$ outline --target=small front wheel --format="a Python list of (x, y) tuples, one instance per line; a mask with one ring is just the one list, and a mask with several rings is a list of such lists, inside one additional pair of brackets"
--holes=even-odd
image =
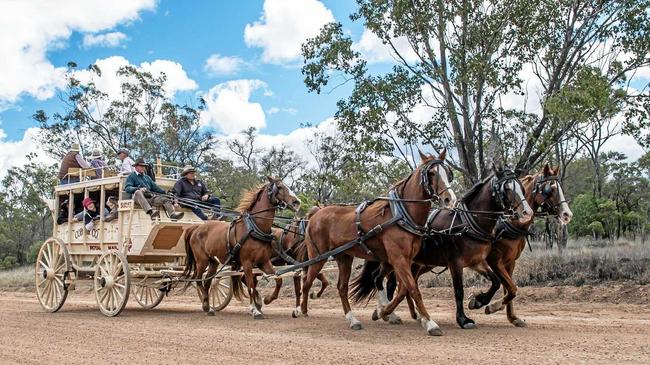
[(143, 308), (148, 309), (152, 309), (159, 305), (163, 299), (165, 295), (165, 291), (161, 288), (153, 284), (151, 280), (143, 279), (139, 282), (133, 284), (132, 290), (132, 294), (136, 300)]
[(130, 279), (128, 263), (124, 255), (117, 251), (110, 251), (102, 255), (99, 259), (95, 268), (94, 280), (94, 288), (96, 299), (102, 313), (107, 316), (111, 317), (116, 316), (123, 310), (127, 302), (130, 291)]
[(222, 277), (213, 279), (209, 294), (210, 307), (215, 311), (220, 311), (224, 309), (228, 305), (231, 300), (233, 296), (232, 281), (232, 277)]

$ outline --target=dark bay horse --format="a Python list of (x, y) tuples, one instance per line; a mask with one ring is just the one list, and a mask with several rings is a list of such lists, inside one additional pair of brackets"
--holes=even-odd
[[(279, 246), (286, 255), (297, 262), (302, 262), (308, 259), (307, 249), (304, 243), (304, 238), (306, 234), (307, 221), (314, 213), (320, 209), (319, 207), (312, 207), (304, 220), (296, 218), (283, 229), (277, 228), (273, 228), (273, 233), (276, 239), (275, 244)], [(323, 273), (318, 273), (317, 278), (321, 283), (320, 291), (310, 293), (310, 299), (315, 299), (320, 298), (325, 290), (329, 286), (329, 282)], [(302, 283), (299, 274), (293, 277), (296, 302), (296, 311), (299, 311), (301, 296)], [(272, 262), (274, 266), (290, 265), (294, 263), (284, 259), (278, 255), (272, 257)], [(264, 303), (269, 304), (273, 301), (278, 298), (281, 287), (276, 286), (274, 292), (269, 296), (264, 298)]]
[[(518, 327), (525, 327), (525, 322), (517, 317), (514, 312), (513, 301), (516, 295), (517, 287), (512, 277), (516, 261), (520, 256), (525, 247), (528, 231), (533, 222), (524, 223), (523, 222), (499, 222), (496, 228), (497, 240), (493, 243), (492, 248), (487, 258), (487, 262), (490, 268), (499, 278), (503, 286), (505, 295), (502, 300), (492, 303), (485, 308), (485, 312), (489, 314), (499, 311), (507, 306), (507, 319), (514, 325)], [(559, 168), (554, 169), (547, 163), (540, 172), (534, 175), (528, 175), (520, 179), (526, 192), (526, 198), (536, 214), (554, 214), (561, 224), (569, 224), (573, 215), (565, 198), (564, 193), (559, 181)], [(479, 294), (470, 300), (469, 309), (478, 309), (488, 304), (495, 294), (499, 287), (498, 282), (492, 284), (488, 292)]]
[[(493, 167), (494, 174), (476, 185), (465, 194), (461, 200), (460, 208), (453, 210), (440, 210), (434, 213), (429, 227), (438, 232), (449, 232), (449, 234), (434, 234), (425, 240), (424, 244), (415, 257), (412, 269), (414, 277), (418, 278), (421, 274), (436, 266), (445, 266), (449, 268), (452, 277), (456, 306), (456, 321), (461, 328), (475, 328), (475, 323), (465, 315), (463, 305), (464, 290), (463, 285), (463, 268), (470, 267), (483, 273), (492, 281), (499, 279), (489, 268), (485, 260), (491, 250), (492, 232), (495, 226), (497, 216), (509, 211), (513, 212), (519, 222), (526, 223), (532, 220), (533, 212), (525, 197), (523, 187), (513, 172), (499, 167)], [(371, 261), (366, 261), (362, 271), (352, 284), (352, 294), (355, 301), (359, 302), (373, 295), (379, 288), (379, 304), (372, 319), (382, 318), (387, 321), (388, 308), (392, 311), (395, 307), (389, 307), (386, 303), (389, 297), (384, 291), (382, 285), (384, 276), (388, 274), (392, 268), (383, 266)], [(398, 294), (391, 301), (400, 300), (408, 296), (407, 301), (412, 314), (417, 314), (408, 292), (399, 283)]]
[[(430, 335), (437, 335), (440, 331), (438, 325), (430, 319), (422, 300), (419, 290), (411, 272), (411, 265), (415, 256), (420, 250), (427, 217), (430, 211), (432, 201), (441, 202), (448, 206), (454, 206), (456, 198), (450, 187), (451, 172), (444, 163), (446, 150), (437, 159), (420, 153), (423, 162), (407, 177), (394, 185), (388, 194), (389, 198), (382, 198), (355, 208), (351, 206), (329, 206), (322, 208), (310, 219), (305, 240), (309, 258), (314, 258), (329, 250), (346, 246), (362, 237), (371, 237), (361, 243), (357, 243), (335, 257), (339, 268), (338, 290), (346, 320), (351, 328), (357, 330), (362, 328), (361, 322), (357, 320), (351, 310), (348, 298), (348, 286), (353, 258), (356, 257), (388, 263), (394, 269), (401, 288), (413, 298), (420, 312), (425, 319), (422, 324)], [(303, 283), (301, 313), (294, 312), (295, 316), (306, 316), (308, 311), (308, 294), (313, 281), (326, 262), (320, 261), (308, 267)], [(397, 306), (397, 301), (388, 305)]]
[[(230, 264), (234, 270), (242, 267), (250, 300), (250, 312), (255, 319), (264, 318), (260, 309), (262, 305), (259, 294), (256, 289), (257, 280), (252, 269), (257, 267), (269, 276), (275, 273), (271, 260), (273, 253), (272, 243), (273, 237), (271, 229), (276, 209), (280, 207), (287, 207), (296, 212), (301, 203), (294, 193), (280, 180), (268, 177), (268, 183), (245, 192), (237, 209), (243, 216), (230, 223), (219, 221), (210, 221), (205, 224), (189, 227), (185, 233), (185, 242), (187, 257), (183, 277), (197, 279), (205, 273), (206, 280), (196, 282), (203, 308), (209, 315), (214, 313), (209, 305), (208, 294), (212, 278), (220, 264)], [(233, 292), (236, 298), (241, 299), (243, 290), (240, 276), (233, 276)], [(282, 279), (276, 277), (276, 285), (281, 285)]]

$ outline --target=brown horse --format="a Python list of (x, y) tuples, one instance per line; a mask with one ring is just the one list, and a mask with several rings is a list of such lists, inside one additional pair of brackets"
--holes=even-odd
[[(310, 259), (323, 256), (326, 251), (350, 246), (346, 250), (335, 256), (339, 268), (338, 290), (346, 320), (351, 328), (357, 330), (362, 328), (361, 322), (357, 320), (352, 312), (348, 299), (348, 287), (353, 258), (358, 257), (368, 260), (376, 260), (390, 264), (394, 269), (401, 287), (411, 295), (426, 320), (423, 325), (430, 335), (437, 335), (440, 331), (438, 325), (429, 318), (420, 293), (410, 269), (415, 255), (420, 249), (427, 217), (432, 201), (439, 201), (448, 206), (455, 204), (456, 197), (450, 187), (451, 172), (444, 163), (446, 150), (437, 158), (420, 153), (422, 163), (408, 177), (397, 183), (389, 192), (389, 198), (381, 198), (369, 204), (363, 204), (356, 208), (349, 206), (328, 206), (321, 209), (310, 219), (305, 241)], [(308, 311), (308, 294), (313, 281), (326, 262), (322, 260), (309, 266), (303, 282), (301, 313), (294, 312), (295, 316), (306, 316)], [(388, 305), (397, 306), (397, 301)]]
[[(493, 231), (497, 216), (512, 210), (520, 223), (528, 223), (533, 218), (533, 212), (525, 198), (523, 188), (513, 172), (499, 167), (493, 167), (494, 174), (476, 185), (462, 197), (460, 209), (450, 210), (442, 210), (432, 213), (431, 228), (436, 232), (444, 232), (429, 237), (415, 257), (412, 269), (413, 275), (417, 278), (423, 273), (436, 266), (445, 266), (449, 268), (452, 278), (456, 303), (456, 319), (459, 326), (466, 329), (476, 327), (474, 321), (466, 317), (463, 308), (463, 268), (468, 267), (476, 269), (488, 276), (491, 281), (498, 280), (485, 261), (490, 251)], [(391, 272), (392, 268), (378, 265), (376, 262), (366, 261), (362, 271), (352, 284), (353, 299), (358, 302), (373, 295), (379, 288), (379, 301), (378, 308), (373, 315), (374, 320), (381, 318), (387, 320), (388, 309), (387, 303), (389, 295), (384, 292), (382, 285), (384, 276)], [(409, 293), (400, 283), (398, 295), (391, 301), (400, 300), (406, 297), (414, 319), (418, 318)]]
[[(231, 223), (214, 221), (188, 228), (185, 233), (185, 241), (187, 257), (183, 277), (195, 279), (200, 278), (205, 273), (207, 279), (196, 282), (204, 310), (210, 315), (214, 313), (209, 304), (208, 293), (213, 275), (217, 272), (218, 264), (231, 265), (234, 271), (242, 267), (250, 300), (250, 312), (255, 319), (264, 318), (261, 311), (262, 303), (256, 288), (257, 280), (252, 268), (259, 267), (267, 276), (275, 273), (271, 260), (273, 249), (271, 245), (273, 238), (271, 229), (276, 209), (280, 207), (287, 207), (296, 212), (301, 203), (294, 193), (280, 180), (268, 177), (268, 183), (245, 193), (237, 209), (243, 215)], [(235, 297), (241, 300), (243, 290), (240, 276), (233, 276), (233, 290)], [(282, 279), (276, 277), (276, 285), (281, 285)]]
[[(304, 239), (308, 220), (314, 213), (320, 209), (319, 207), (313, 207), (307, 215), (305, 220), (296, 218), (283, 229), (273, 228), (273, 233), (276, 240), (275, 245), (281, 247), (284, 253), (292, 259), (288, 262), (279, 255), (275, 256), (272, 260), (273, 266), (289, 265), (293, 263), (292, 260), (296, 262), (302, 262), (308, 259), (307, 249), (304, 243)], [(325, 290), (329, 286), (329, 282), (323, 273), (319, 273), (316, 278), (322, 283), (319, 291), (310, 293), (310, 299), (315, 299), (320, 298)], [(293, 277), (296, 302), (296, 310), (300, 305), (302, 284), (300, 275), (294, 275)], [(270, 296), (264, 298), (265, 305), (269, 304), (273, 301), (278, 298), (281, 287), (277, 286), (274, 291)]]
[[(517, 287), (512, 277), (516, 261), (520, 256), (525, 247), (529, 228), (533, 222), (526, 223), (514, 222), (499, 222), (496, 229), (498, 239), (493, 243), (492, 248), (487, 258), (487, 262), (490, 268), (498, 277), (503, 286), (505, 295), (502, 300), (492, 303), (485, 308), (485, 313), (490, 314), (502, 310), (506, 305), (508, 321), (518, 327), (524, 327), (526, 323), (514, 314), (513, 300), (516, 296)], [(547, 163), (539, 173), (525, 176), (521, 180), (526, 192), (526, 199), (536, 213), (549, 214), (555, 215), (561, 224), (569, 224), (573, 215), (565, 198), (559, 179), (560, 168), (553, 169)], [(470, 300), (469, 309), (478, 309), (489, 303), (499, 287), (499, 282), (494, 283), (486, 293), (480, 293)]]

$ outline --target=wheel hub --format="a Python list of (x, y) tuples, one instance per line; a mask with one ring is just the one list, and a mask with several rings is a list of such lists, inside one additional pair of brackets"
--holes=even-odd
[(50, 269), (44, 269), (42, 273), (43, 279), (50, 280), (50, 281), (54, 280), (56, 276), (54, 270)]
[(109, 289), (113, 287), (115, 282), (113, 276), (109, 275), (107, 276), (105, 276), (100, 279), (100, 286), (103, 288), (109, 288)]

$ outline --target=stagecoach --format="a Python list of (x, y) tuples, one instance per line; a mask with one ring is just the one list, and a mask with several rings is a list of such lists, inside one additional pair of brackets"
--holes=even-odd
[[(56, 312), (62, 307), (70, 290), (74, 290), (77, 280), (92, 280), (96, 300), (101, 312), (107, 316), (116, 316), (123, 310), (131, 294), (143, 308), (152, 309), (158, 305), (181, 274), (185, 258), (183, 234), (186, 227), (205, 223), (188, 209), (181, 208), (185, 216), (179, 220), (171, 220), (161, 210), (161, 215), (153, 220), (123, 192), (126, 176), (120, 176), (108, 169), (103, 169), (98, 177), (96, 169), (70, 169), (68, 176), (80, 181), (57, 186), (54, 192), (54, 198), (47, 202), (54, 220), (53, 235), (42, 244), (37, 257), (35, 274), (36, 294), (41, 305), (47, 312)], [(232, 297), (231, 280), (227, 270), (214, 280), (210, 292), (211, 305), (215, 311), (225, 308)], [(74, 214), (82, 210), (82, 199), (92, 197), (101, 214), (91, 230), (86, 229), (83, 221), (73, 221)], [(166, 191), (172, 188), (180, 172), (177, 167), (163, 165), (158, 162), (154, 167), (156, 183)], [(108, 197), (117, 197), (118, 210), (117, 219), (106, 221), (103, 214)], [(61, 212), (61, 206), (67, 200), (68, 211)], [(58, 219), (65, 214), (68, 219)]]

